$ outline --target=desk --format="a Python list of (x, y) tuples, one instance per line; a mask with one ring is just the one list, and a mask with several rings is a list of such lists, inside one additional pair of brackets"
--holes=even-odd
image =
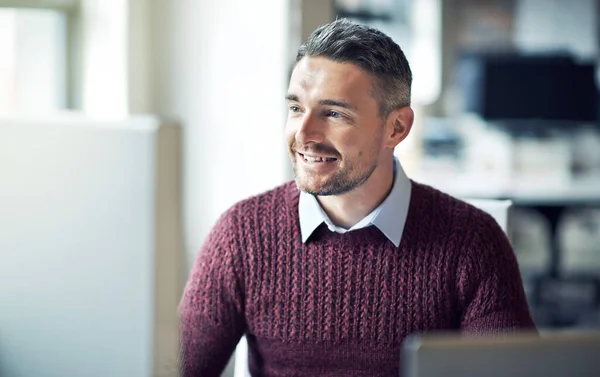
[[(550, 233), (550, 261), (547, 271), (533, 283), (539, 288), (534, 290), (534, 300), (541, 300), (539, 294), (541, 290), (540, 286), (550, 281), (556, 281), (565, 277), (561, 272), (561, 253), (558, 228), (566, 211), (571, 208), (600, 207), (600, 176), (589, 177), (574, 179), (568, 182), (548, 182), (532, 179), (509, 180), (501, 181), (485, 176), (466, 175), (442, 176), (422, 176), (416, 180), (430, 185), (459, 198), (498, 199), (511, 200), (515, 206), (532, 209), (544, 216), (548, 222)], [(591, 283), (596, 285), (597, 293), (596, 303), (600, 304), (600, 277), (590, 277)]]

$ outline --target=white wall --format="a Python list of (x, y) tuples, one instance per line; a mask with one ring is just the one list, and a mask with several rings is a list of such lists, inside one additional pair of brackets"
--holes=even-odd
[(285, 181), (287, 158), (283, 134), (286, 112), (284, 98), (289, 72), (289, 48), (287, 44), (289, 24), (289, 0), (248, 1), (244, 0), (187, 0), (169, 1), (131, 0), (130, 15), (132, 34), (130, 45), (130, 112), (149, 111), (180, 118), (184, 128), (184, 206), (186, 249), (189, 261), (194, 258), (208, 231), (218, 216), (227, 208), (239, 200), (273, 187)]
[(570, 52), (579, 57), (592, 58), (596, 56), (598, 50), (597, 35), (598, 8), (595, 0), (518, 0), (516, 8), (515, 31), (515, 44), (526, 51), (554, 50), (562, 49)]

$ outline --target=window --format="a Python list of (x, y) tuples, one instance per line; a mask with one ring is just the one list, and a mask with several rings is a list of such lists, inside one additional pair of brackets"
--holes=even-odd
[(0, 111), (5, 112), (10, 111), (29, 112), (45, 111), (67, 108), (67, 80), (66, 15), (61, 11), (49, 9), (28, 9), (0, 8), (0, 53), (2, 57), (0, 61)]
[(0, 112), (41, 113), (66, 109), (75, 109), (90, 114), (125, 116), (128, 109), (127, 51), (127, 16), (128, 2), (121, 0), (0, 0)]

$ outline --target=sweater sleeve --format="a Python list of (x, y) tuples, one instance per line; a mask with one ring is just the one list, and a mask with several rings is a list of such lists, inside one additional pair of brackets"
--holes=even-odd
[(244, 297), (239, 278), (240, 270), (235, 263), (240, 263), (234, 254), (239, 251), (239, 245), (236, 241), (237, 234), (234, 225), (235, 218), (231, 210), (223, 215), (212, 229), (198, 255), (185, 288), (179, 307), (181, 337), (180, 350), (180, 377), (205, 377), (220, 376), (245, 330), (244, 311)]
[(535, 326), (532, 320), (524, 291), (522, 280), (515, 255), (506, 235), (493, 218), (484, 213), (478, 213), (475, 220), (466, 228), (471, 229), (471, 236), (466, 238), (467, 243), (461, 251), (457, 280), (460, 314), (460, 325), (462, 332), (474, 334), (483, 334), (511, 332), (519, 329), (535, 331)]

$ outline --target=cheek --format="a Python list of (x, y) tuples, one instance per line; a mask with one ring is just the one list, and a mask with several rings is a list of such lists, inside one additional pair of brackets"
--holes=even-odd
[(379, 143), (370, 136), (362, 134), (348, 134), (346, 135), (341, 135), (337, 141), (336, 146), (337, 150), (350, 162), (351, 160), (353, 164), (360, 163), (367, 163), (377, 154), (380, 149)]
[(336, 149), (343, 155), (350, 158), (358, 156), (364, 148), (364, 140), (351, 133), (345, 133), (336, 135), (332, 141), (335, 145)]

